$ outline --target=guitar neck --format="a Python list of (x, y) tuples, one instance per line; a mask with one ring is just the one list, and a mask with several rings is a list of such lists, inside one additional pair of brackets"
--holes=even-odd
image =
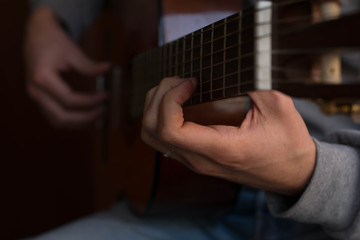
[[(266, 2), (266, 4), (260, 4), (216, 22), (156, 49), (151, 50), (135, 57), (133, 61), (133, 81), (135, 85), (136, 93), (134, 93), (135, 100), (133, 102), (142, 109), (141, 103), (144, 101), (145, 92), (158, 84), (161, 79), (172, 76), (179, 76), (183, 78), (195, 77), (200, 81), (196, 91), (186, 104), (188, 105), (197, 104), (238, 96), (250, 91), (260, 89), (255, 80), (256, 72), (255, 64), (256, 58), (255, 50), (259, 44), (265, 44), (261, 42), (254, 41), (254, 34), (268, 34), (268, 38), (262, 38), (261, 41), (267, 41), (268, 55), (268, 61), (264, 63), (270, 66), (271, 57), (270, 52), (271, 43), (270, 39), (271, 23), (271, 3)], [(256, 9), (261, 9), (268, 8), (267, 18), (257, 20), (265, 22), (257, 28)], [(266, 76), (270, 81), (270, 75)]]
[[(276, 81), (279, 75), (273, 74), (274, 62), (278, 60), (273, 54), (277, 52), (285, 52), (304, 51), (315, 48), (311, 44), (305, 45), (311, 38), (310, 33), (315, 31), (317, 35), (330, 32), (329, 29), (344, 22), (354, 20), (350, 18), (342, 18), (318, 24), (300, 24), (301, 27), (292, 31), (279, 32), (274, 22), (274, 10), (278, 10), (270, 1), (261, 1), (252, 7), (193, 32), (175, 41), (137, 56), (133, 60), (133, 80), (135, 92), (133, 94), (133, 112), (139, 114), (142, 110), (146, 91), (157, 85), (164, 77), (179, 76), (185, 78), (194, 77), (198, 78), (198, 86), (195, 92), (185, 105), (198, 104), (243, 95), (250, 91), (276, 89), (298, 97), (322, 97), (329, 98), (334, 95), (334, 90), (339, 89), (337, 97), (359, 97), (359, 83), (353, 84), (351, 88), (347, 86), (320, 84), (306, 82)], [(342, 43), (332, 47), (347, 46)], [(344, 43), (344, 38), (338, 37), (332, 39), (340, 39)], [(360, 15), (358, 14), (354, 17), (359, 20)], [(301, 35), (300, 41), (295, 40)], [(332, 38), (326, 38), (325, 42), (330, 40)], [(324, 48), (329, 48), (327, 44)], [(304, 47), (296, 48), (303, 45)], [(319, 35), (318, 39), (322, 39)], [(355, 44), (359, 45), (359, 41)]]

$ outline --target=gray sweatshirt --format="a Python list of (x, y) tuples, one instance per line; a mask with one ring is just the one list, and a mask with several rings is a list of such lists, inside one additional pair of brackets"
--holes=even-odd
[[(360, 200), (360, 126), (353, 123), (349, 117), (343, 116), (324, 116), (316, 104), (301, 100), (294, 99), (295, 105), (305, 121), (316, 144), (317, 156), (316, 167), (311, 180), (303, 194), (298, 199), (291, 198), (272, 193), (266, 193), (268, 207), (275, 216), (286, 218), (306, 223), (320, 224), (331, 236), (342, 239), (360, 239), (360, 216), (359, 212)], [(82, 31), (88, 27), (100, 11), (105, 0), (32, 0), (33, 6), (45, 5), (51, 7), (68, 29), (69, 33), (74, 39), (78, 38)], [(354, 0), (342, 0), (344, 10), (354, 10)]]

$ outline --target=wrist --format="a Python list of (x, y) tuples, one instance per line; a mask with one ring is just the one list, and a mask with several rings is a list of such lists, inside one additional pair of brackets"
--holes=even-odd
[(292, 176), (293, 182), (291, 189), (290, 187), (288, 192), (285, 192), (285, 195), (294, 196), (301, 195), (308, 185), (313, 175), (316, 163), (316, 148), (315, 144), (311, 138), (308, 145), (305, 149), (304, 147), (304, 152), (293, 159), (294, 166), (293, 167), (293, 174)]

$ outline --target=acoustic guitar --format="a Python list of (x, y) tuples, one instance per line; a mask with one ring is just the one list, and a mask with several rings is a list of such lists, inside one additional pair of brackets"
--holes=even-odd
[[(121, 190), (130, 202), (135, 213), (145, 215), (206, 215), (219, 216), (229, 211), (236, 200), (239, 186), (221, 179), (197, 175), (175, 161), (163, 158), (161, 154), (157, 154), (142, 143), (139, 136), (141, 115), (146, 93), (149, 89), (157, 85), (163, 78), (176, 75), (182, 77), (196, 77), (199, 81), (198, 88), (185, 105), (185, 109), (208, 107), (213, 103), (223, 105), (235, 103), (223, 99), (236, 99), (237, 103), (245, 112), (250, 102), (245, 93), (253, 91), (276, 89), (295, 97), (309, 98), (322, 103), (326, 111), (334, 113), (340, 112), (357, 115), (360, 111), (360, 107), (357, 103), (360, 97), (359, 66), (349, 66), (344, 63), (343, 59), (356, 53), (360, 44), (360, 33), (348, 27), (360, 22), (360, 15), (358, 11), (345, 15), (341, 15), (338, 1), (281, 0), (277, 1), (261, 1), (241, 11), (158, 47), (146, 50), (157, 42), (155, 32), (156, 21), (143, 16), (158, 16), (153, 5), (142, 6), (149, 14), (120, 13), (124, 18), (121, 22), (127, 24), (124, 29), (132, 29), (127, 32), (123, 31), (120, 38), (102, 41), (109, 46), (117, 46), (117, 50), (108, 52), (108, 58), (122, 67), (115, 67), (107, 82), (108, 88), (112, 95), (112, 100), (109, 104), (110, 113), (96, 132), (98, 147), (95, 156), (104, 160), (109, 178), (114, 185), (109, 187), (116, 193)], [(186, 14), (199, 12), (195, 5), (195, 9), (187, 8), (186, 1), (164, 0), (162, 15), (178, 14), (179, 5)], [(219, 11), (232, 11), (241, 9), (240, 1), (207, 1), (207, 12), (212, 7)], [(126, 4), (114, 9), (132, 9), (125, 1), (113, 1), (115, 5)], [(145, 30), (139, 34), (133, 31), (140, 26)], [(114, 57), (114, 52), (123, 52), (122, 58)], [(349, 70), (347, 76), (343, 68)], [(141, 19), (132, 21), (136, 16)], [(130, 45), (122, 44), (131, 41)], [(136, 54), (145, 49), (144, 53)], [(133, 3), (139, 4), (140, 0)]]

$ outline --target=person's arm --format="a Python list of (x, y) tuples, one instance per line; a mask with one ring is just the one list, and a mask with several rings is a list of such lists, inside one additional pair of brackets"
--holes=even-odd
[(309, 184), (303, 194), (298, 198), (293, 199), (285, 196), (268, 192), (267, 197), (268, 204), (270, 209), (275, 216), (287, 218), (302, 222), (321, 224), (328, 233), (337, 238), (344, 239), (360, 239), (360, 172), (360, 132), (353, 130), (346, 130), (333, 133), (322, 142), (315, 140), (317, 149), (317, 162), (313, 176)]
[(102, 9), (104, 5), (105, 1), (103, 0), (30, 0), (33, 11), (34, 11), (40, 7), (46, 7), (50, 8), (68, 31), (71, 36), (76, 40), (84, 30), (89, 27), (99, 13)]
[[(29, 94), (39, 105), (53, 125), (65, 127), (75, 127), (87, 125), (97, 120), (105, 111), (103, 103), (107, 96), (106, 93), (100, 92), (93, 94), (87, 94), (73, 91), (65, 82), (61, 77), (61, 73), (66, 71), (73, 70), (85, 75), (95, 75), (103, 73), (109, 69), (109, 63), (98, 63), (91, 60), (87, 57), (75, 43), (63, 28), (64, 23), (73, 35), (78, 34), (81, 29), (95, 17), (97, 11), (90, 14), (90, 10), (97, 6), (101, 9), (98, 1), (78, 1), (72, 0), (66, 1), (44, 0), (38, 2), (28, 21), (26, 32), (25, 45), (25, 61), (27, 69), (27, 89)], [(91, 19), (87, 22), (84, 20), (87, 15)], [(92, 5), (88, 10), (87, 4)], [(77, 17), (74, 15), (79, 15), (84, 17)]]

